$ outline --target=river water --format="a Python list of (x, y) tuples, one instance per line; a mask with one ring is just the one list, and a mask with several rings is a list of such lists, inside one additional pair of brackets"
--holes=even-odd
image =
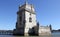
[(60, 32), (55, 32), (57, 33), (52, 33), (51, 35), (47, 36), (47, 35), (35, 36), (19, 36), (7, 35), (0, 35), (0, 37), (60, 37)]

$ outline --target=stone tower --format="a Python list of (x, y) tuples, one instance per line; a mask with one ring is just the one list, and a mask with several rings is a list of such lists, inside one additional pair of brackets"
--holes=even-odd
[(29, 4), (26, 2), (24, 2), (26, 3), (21, 6), (19, 6), (19, 9), (17, 13), (17, 20), (16, 25), (16, 29), (14, 29), (14, 34), (21, 34), (28, 35), (28, 32), (32, 32), (28, 30), (32, 29), (32, 27), (37, 26), (36, 17), (36, 15), (33, 5)]

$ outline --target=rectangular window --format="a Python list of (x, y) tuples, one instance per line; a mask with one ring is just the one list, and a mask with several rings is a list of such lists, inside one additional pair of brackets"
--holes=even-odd
[(20, 15), (19, 20), (22, 21), (22, 17)]
[(30, 22), (32, 22), (32, 18), (30, 16), (29, 21)]

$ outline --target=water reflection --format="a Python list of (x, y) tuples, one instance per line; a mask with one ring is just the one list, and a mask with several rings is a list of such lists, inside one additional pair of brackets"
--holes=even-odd
[[(10, 36), (13, 37), (60, 37), (60, 32), (58, 33), (53, 33), (50, 35), (46, 35), (34, 36)], [(4, 35), (4, 37), (5, 37), (5, 36)], [(8, 35), (8, 37), (9, 37), (9, 36)]]
[(51, 35), (41, 35), (39, 36), (13, 36), (16, 37), (51, 37)]
[(51, 37), (51, 35), (40, 35), (40, 37)]
[(46, 35), (34, 36), (19, 36), (7, 35), (0, 35), (0, 37), (60, 37), (60, 33), (53, 33), (50, 35)]

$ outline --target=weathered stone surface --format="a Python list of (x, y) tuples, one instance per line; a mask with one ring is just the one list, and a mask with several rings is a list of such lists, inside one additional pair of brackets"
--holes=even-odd
[(30, 35), (34, 35), (32, 34), (36, 35), (45, 34), (50, 34), (51, 32), (50, 31), (50, 27), (44, 26), (40, 26), (39, 28), (39, 23), (37, 26), (36, 16), (35, 11), (33, 5), (28, 4), (24, 4), (24, 5), (19, 7), (19, 11), (17, 13), (17, 19), (16, 28), (13, 32), (15, 33), (13, 34), (23, 34), (27, 36)]

